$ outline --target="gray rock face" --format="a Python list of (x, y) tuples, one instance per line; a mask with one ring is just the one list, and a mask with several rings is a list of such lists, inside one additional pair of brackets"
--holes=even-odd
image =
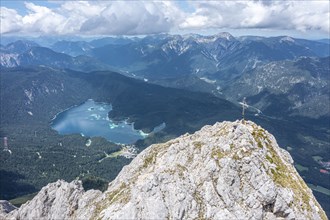
[(58, 180), (57, 182), (48, 184), (47, 186), (43, 187), (39, 193), (30, 201), (20, 207), (20, 208), (13, 211), (8, 214), (5, 219), (36, 219), (40, 220), (45, 219), (65, 219), (76, 218), (77, 214), (76, 212), (79, 207), (81, 209), (80, 213), (84, 214), (84, 209), (91, 200), (94, 199), (102, 193), (100, 191), (92, 190), (85, 192), (80, 181), (75, 181), (68, 183), (62, 180)]
[(0, 200), (0, 218), (6, 214), (16, 209), (18, 208), (16, 207), (9, 202), (5, 200)]
[(18, 210), (11, 211), (7, 216), (16, 219), (30, 219), (34, 218), (49, 219), (327, 219), (326, 215), (307, 186), (292, 165), (293, 161), (289, 153), (278, 147), (275, 138), (265, 130), (251, 122), (236, 121), (219, 123), (212, 126), (206, 126), (194, 134), (181, 136), (166, 143), (153, 145), (142, 152), (127, 166), (123, 169), (115, 180), (109, 184), (108, 190), (103, 193), (95, 190), (84, 192), (80, 182), (76, 181), (69, 183), (60, 181), (45, 186), (36, 197)]

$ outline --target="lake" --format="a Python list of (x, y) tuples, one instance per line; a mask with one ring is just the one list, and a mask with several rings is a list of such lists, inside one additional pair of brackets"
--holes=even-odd
[[(111, 104), (103, 103), (98, 103), (91, 99), (89, 99), (84, 103), (78, 106), (75, 106), (64, 111), (56, 115), (51, 122), (51, 127), (59, 133), (63, 135), (68, 134), (81, 134), (82, 136), (95, 137), (97, 136), (106, 138), (109, 141), (116, 143), (127, 144), (131, 144), (136, 142), (137, 140), (146, 138), (149, 135), (143, 132), (144, 131), (134, 129), (134, 124), (126, 121), (122, 121), (118, 123), (114, 123), (110, 118), (109, 120), (108, 114), (112, 109)], [(161, 130), (166, 126), (164, 122), (162, 124), (154, 128), (153, 132), (157, 132)]]

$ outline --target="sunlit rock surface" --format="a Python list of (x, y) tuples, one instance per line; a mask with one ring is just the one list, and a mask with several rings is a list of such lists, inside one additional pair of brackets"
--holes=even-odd
[(7, 219), (327, 219), (326, 215), (303, 180), (292, 165), (293, 161), (289, 153), (278, 146), (274, 137), (265, 130), (250, 121), (220, 122), (212, 126), (205, 126), (199, 131), (191, 135), (187, 134), (166, 143), (152, 145), (137, 156), (129, 165), (124, 167), (116, 179), (110, 183), (107, 191), (103, 193), (95, 190), (84, 191), (79, 180), (68, 183), (61, 181), (49, 184), (31, 201), (6, 215)]

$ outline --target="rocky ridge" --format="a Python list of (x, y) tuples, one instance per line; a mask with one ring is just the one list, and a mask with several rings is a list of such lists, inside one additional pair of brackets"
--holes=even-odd
[(326, 215), (303, 180), (292, 165), (293, 161), (289, 153), (279, 147), (274, 137), (265, 130), (250, 121), (219, 122), (212, 126), (205, 126), (199, 131), (191, 135), (187, 134), (166, 143), (152, 145), (137, 156), (129, 165), (124, 167), (115, 180), (110, 183), (108, 189), (104, 193), (94, 190), (84, 191), (80, 181), (74, 181), (70, 183), (60, 180), (44, 187), (34, 199), (19, 208), (1, 216), (7, 219), (327, 219)]

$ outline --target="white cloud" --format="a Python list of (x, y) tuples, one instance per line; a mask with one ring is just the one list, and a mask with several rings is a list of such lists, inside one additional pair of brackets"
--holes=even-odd
[[(145, 34), (176, 31), (198, 31), (210, 29), (264, 29), (310, 31), (322, 31), (329, 34), (329, 0), (299, 1), (277, 1), (265, 0), (263, 1), (189, 1), (181, 5), (174, 1), (65, 1), (57, 2), (54, 7), (50, 8), (32, 3), (26, 3), (27, 14), (23, 16), (13, 9), (1, 7), (1, 34), (10, 33), (35, 34), (51, 34), (111, 35), (126, 35)], [(190, 8), (186, 11), (182, 5)]]
[(181, 25), (182, 28), (198, 28), (205, 27), (205, 26), (208, 22), (208, 17), (201, 15), (194, 15), (196, 16), (188, 17)]
[(295, 5), (291, 5), (288, 9), (288, 13), (291, 13), (292, 23), (296, 29), (304, 31), (309, 30), (320, 30), (329, 32), (330, 26), (330, 10), (329, 1), (312, 1), (308, 2), (304, 1), (305, 2), (295, 2)]
[(181, 21), (180, 17), (182, 13), (172, 2), (130, 1), (64, 1), (56, 8), (51, 9), (44, 6), (39, 6), (30, 2), (25, 4), (27, 11), (27, 15), (21, 16), (14, 10), (6, 8), (1, 8), (1, 33), (17, 32), (27, 34), (70, 34), (103, 35), (114, 35), (118, 34), (123, 35), (148, 34), (153, 33), (168, 32), (175, 26), (175, 22)]
[(286, 1), (281, 1), (192, 1), (191, 4), (195, 9), (193, 13), (187, 16), (185, 20), (178, 26), (182, 29), (218, 28), (239, 29), (253, 28), (286, 30), (290, 29), (302, 31), (311, 30), (320, 30), (329, 33), (329, 0), (301, 1)]
[(57, 11), (62, 14), (65, 15), (66, 19), (64, 23), (63, 24), (62, 33), (65, 34), (75, 33), (79, 33), (82, 25), (88, 20), (94, 17), (100, 16), (98, 15), (107, 8), (105, 4), (93, 4), (92, 2), (82, 1), (68, 1), (61, 5), (61, 6)]
[(59, 14), (48, 8), (43, 6), (39, 6), (32, 3), (25, 3), (26, 7), (29, 11), (28, 15), (27, 15), (22, 18), (23, 26), (23, 31), (27, 32), (38, 33), (56, 34), (61, 32), (62, 30), (62, 24), (66, 21), (66, 17), (60, 14)]
[(84, 33), (93, 34), (124, 34), (128, 35), (157, 33), (162, 32), (168, 32), (174, 26), (175, 20), (179, 17), (171, 12), (175, 11), (173, 4), (169, 4), (169, 2), (147, 2), (133, 1), (127, 2), (119, 1), (115, 1), (107, 5), (105, 9), (103, 10), (96, 16), (91, 17), (83, 23), (80, 30)]
[(0, 26), (1, 34), (6, 33), (19, 32), (22, 28), (22, 16), (19, 15), (16, 10), (12, 9), (9, 9), (5, 7), (1, 7), (0, 10), (0, 19), (1, 17)]

